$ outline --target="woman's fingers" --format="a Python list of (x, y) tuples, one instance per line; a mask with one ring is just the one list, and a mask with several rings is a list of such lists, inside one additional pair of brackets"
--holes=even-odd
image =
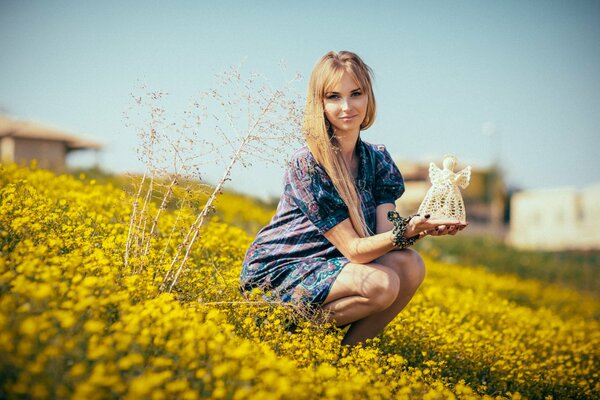
[(439, 230), (441, 236), (442, 235), (447, 234), (452, 235), (456, 235), (458, 232), (463, 230), (466, 226), (466, 224), (462, 224), (464, 225), (451, 225), (446, 227), (445, 226), (443, 230)]
[(443, 225), (435, 228), (429, 229), (426, 231), (428, 235), (434, 236), (451, 235), (456, 235), (459, 231), (463, 230), (466, 225), (462, 225), (458, 226), (453, 225), (445, 226), (447, 225)]
[(461, 226), (466, 224), (458, 220), (446, 219), (438, 219), (434, 220), (430, 219), (420, 216), (416, 217), (412, 217), (411, 221), (416, 227), (426, 229), (433, 228), (437, 226), (449, 226), (454, 225)]
[(438, 225), (455, 226), (461, 226), (466, 224), (458, 220), (429, 220), (428, 222), (432, 224)]
[(466, 227), (468, 223), (450, 219), (432, 219), (427, 216), (416, 216), (411, 219), (411, 223), (413, 231), (418, 232), (421, 237), (429, 235), (430, 236), (454, 235)]
[(411, 222), (415, 221), (414, 222), (415, 226), (425, 226), (430, 224), (430, 222), (429, 218), (422, 216), (419, 216), (411, 218)]

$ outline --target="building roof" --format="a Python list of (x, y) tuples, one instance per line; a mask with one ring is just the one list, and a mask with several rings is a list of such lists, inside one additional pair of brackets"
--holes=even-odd
[(59, 141), (64, 142), (68, 150), (95, 149), (99, 149), (103, 148), (103, 144), (89, 140), (80, 138), (68, 133), (55, 129), (49, 128), (33, 122), (16, 120), (0, 115), (0, 137), (9, 137), (31, 139)]

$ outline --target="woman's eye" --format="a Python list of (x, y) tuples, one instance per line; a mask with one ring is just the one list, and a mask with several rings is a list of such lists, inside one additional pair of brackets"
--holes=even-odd
[(357, 97), (358, 96), (362, 95), (362, 93), (360, 92), (353, 92), (352, 95), (353, 96)]
[(329, 95), (325, 98), (330, 99), (336, 99), (340, 96), (336, 95)]

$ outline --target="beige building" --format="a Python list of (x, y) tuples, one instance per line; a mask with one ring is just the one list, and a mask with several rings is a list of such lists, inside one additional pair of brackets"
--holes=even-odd
[(576, 249), (581, 250), (600, 249), (600, 184), (584, 188), (580, 190), (571, 187), (550, 189), (522, 191), (514, 194), (511, 200), (511, 215), (509, 243), (516, 247), (526, 249), (555, 250), (563, 250)]
[(100, 150), (102, 145), (92, 141), (82, 139), (65, 132), (49, 128), (31, 122), (14, 120), (4, 116), (0, 116), (0, 162), (5, 163), (14, 162), (20, 165), (28, 165), (32, 160), (36, 160), (38, 167), (59, 172), (65, 171), (66, 165), (66, 157), (70, 152), (80, 150)]

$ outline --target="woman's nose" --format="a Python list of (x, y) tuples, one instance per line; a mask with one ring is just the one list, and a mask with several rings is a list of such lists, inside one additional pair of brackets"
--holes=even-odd
[(344, 97), (341, 102), (341, 106), (342, 110), (345, 110), (349, 108), (349, 103), (348, 99), (344, 99)]

